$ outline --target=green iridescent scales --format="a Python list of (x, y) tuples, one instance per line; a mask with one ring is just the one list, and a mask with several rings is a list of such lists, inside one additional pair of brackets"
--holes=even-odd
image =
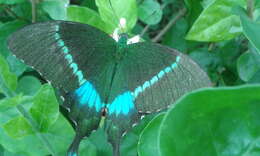
[(98, 128), (102, 113), (107, 110), (105, 123), (105, 127), (109, 140), (113, 146), (115, 156), (120, 156), (119, 147), (122, 134), (131, 129), (132, 125), (140, 120), (140, 117), (145, 113), (156, 112), (165, 109), (176, 101), (179, 97), (188, 92), (198, 88), (210, 86), (210, 81), (206, 74), (190, 59), (177, 51), (155, 43), (144, 42), (127, 45), (127, 40), (126, 35), (122, 35), (118, 42), (115, 41), (108, 35), (88, 25), (73, 22), (59, 21), (52, 21), (50, 22), (38, 23), (30, 25), (14, 33), (9, 39), (8, 45), (10, 50), (27, 64), (35, 68), (47, 80), (55, 87), (60, 90), (61, 96), (64, 101), (62, 105), (69, 111), (69, 117), (75, 124), (76, 136), (68, 151), (68, 156), (76, 156), (80, 142), (82, 138), (89, 135), (93, 130)]

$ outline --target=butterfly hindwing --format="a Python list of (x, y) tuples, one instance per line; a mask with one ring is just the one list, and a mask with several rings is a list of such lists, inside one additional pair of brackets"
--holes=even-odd
[[(120, 141), (121, 134), (130, 129), (132, 125), (138, 121), (143, 113), (150, 113), (165, 109), (171, 104), (173, 104), (179, 97), (188, 92), (199, 88), (211, 86), (210, 81), (206, 74), (190, 59), (186, 55), (182, 54), (177, 51), (158, 44), (146, 42), (134, 44), (129, 45), (125, 48), (121, 49), (120, 53), (124, 55), (117, 65), (117, 70), (114, 77), (109, 99), (109, 103), (107, 106), (108, 111), (107, 122), (109, 129), (107, 130), (110, 137), (110, 141), (116, 149)], [(113, 152), (118, 154), (119, 150)]]

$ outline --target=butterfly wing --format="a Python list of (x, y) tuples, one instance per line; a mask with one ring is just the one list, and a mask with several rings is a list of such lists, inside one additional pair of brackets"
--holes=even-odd
[[(95, 83), (101, 79), (105, 83), (103, 78), (106, 73), (101, 73), (106, 66), (110, 66), (111, 58), (116, 47), (114, 40), (109, 36), (93, 27), (83, 24), (73, 22), (57, 21), (38, 23), (27, 26), (11, 35), (9, 39), (9, 48), (15, 56), (21, 59), (27, 64), (33, 67), (42, 74), (44, 78), (51, 82), (55, 87), (64, 89), (67, 92), (77, 89), (80, 85), (84, 83), (84, 78), (86, 78), (93, 83)], [(102, 83), (98, 83), (95, 87), (101, 91), (105, 90)], [(102, 96), (106, 92), (102, 93)]]
[[(110, 135), (110, 140), (116, 149), (122, 134), (130, 128), (131, 128), (132, 124), (138, 121), (140, 114), (147, 113), (156, 112), (163, 109), (166, 109), (169, 105), (174, 103), (179, 97), (188, 92), (198, 88), (211, 86), (211, 83), (207, 75), (200, 69), (198, 65), (185, 55), (177, 51), (155, 43), (143, 42), (144, 43), (131, 44), (120, 52), (125, 55), (117, 67), (117, 71), (114, 77), (111, 91), (109, 99), (108, 112), (107, 125), (111, 128), (107, 130)], [(118, 154), (118, 151), (114, 152)]]
[(101, 108), (108, 94), (115, 63), (114, 64), (113, 55), (117, 45), (111, 37), (93, 27), (83, 24), (73, 22), (57, 21), (52, 21), (50, 22), (38, 23), (30, 25), (14, 33), (9, 39), (9, 48), (15, 56), (21, 59), (27, 64), (31, 66), (41, 73), (44, 78), (51, 82), (53, 86), (61, 90), (64, 92), (65, 106), (70, 110), (69, 115), (76, 125), (76, 136), (72, 145), (71, 144), (69, 155), (72, 155), (77, 152), (78, 145), (82, 137), (89, 134), (94, 129), (98, 127), (101, 116)]

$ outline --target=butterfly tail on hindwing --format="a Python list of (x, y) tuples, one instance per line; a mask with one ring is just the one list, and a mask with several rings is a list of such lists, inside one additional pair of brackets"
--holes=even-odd
[(106, 132), (108, 135), (108, 141), (112, 144), (113, 150), (113, 155), (116, 156), (120, 156), (120, 146), (122, 138), (123, 135), (132, 128), (132, 125), (137, 122), (140, 117), (136, 110), (131, 110), (133, 111), (126, 115), (121, 114), (117, 115), (116, 114), (110, 115), (106, 118), (105, 127)]

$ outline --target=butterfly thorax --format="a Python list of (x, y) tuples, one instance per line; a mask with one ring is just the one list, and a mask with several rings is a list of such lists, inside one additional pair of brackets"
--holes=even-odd
[(118, 61), (122, 61), (122, 60), (126, 54), (125, 52), (127, 48), (127, 45), (128, 35), (124, 33), (119, 35), (119, 39), (117, 43), (117, 49), (115, 55), (116, 61), (118, 64)]
[(119, 35), (118, 46), (119, 49), (122, 49), (127, 47), (127, 45), (128, 35), (125, 33), (123, 33)]

